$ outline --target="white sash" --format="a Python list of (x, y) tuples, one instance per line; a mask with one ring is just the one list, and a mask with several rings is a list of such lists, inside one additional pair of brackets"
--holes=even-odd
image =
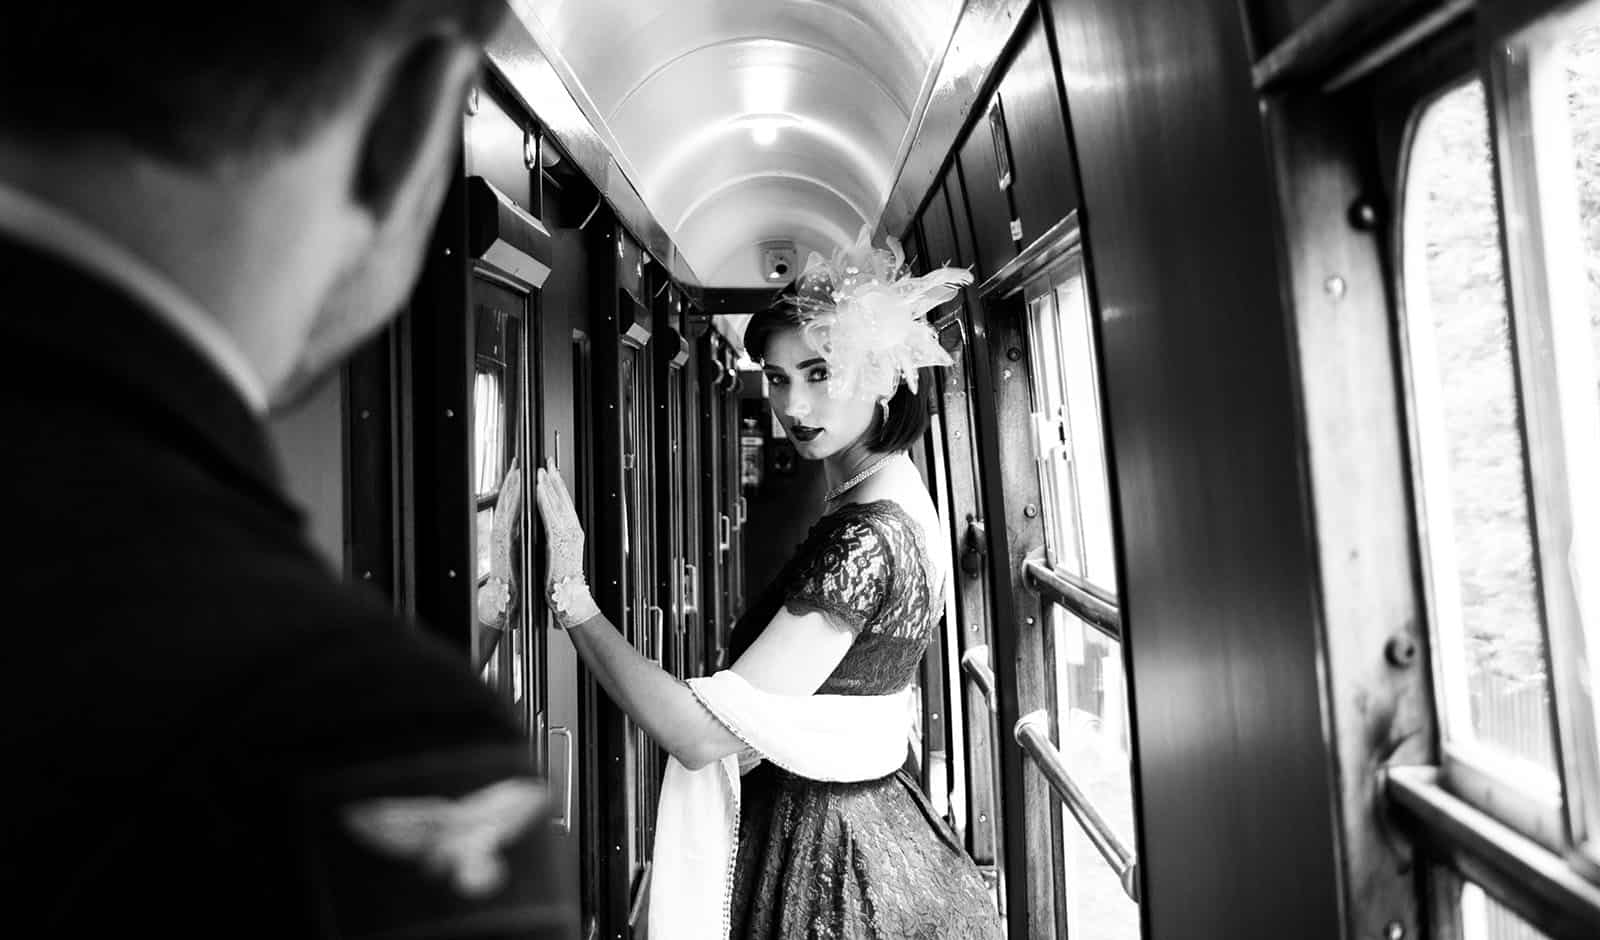
[[(691, 690), (712, 715), (761, 757), (798, 776), (818, 781), (849, 782), (882, 778), (902, 767), (911, 726), (911, 690), (885, 696), (786, 696), (762, 692), (729, 670), (712, 676), (687, 680)], [(658, 808), (648, 913), (648, 929), (652, 940), (725, 940), (729, 935), (732, 882), (737, 848), (740, 807), (740, 759), (736, 753), (693, 772), (669, 755)]]

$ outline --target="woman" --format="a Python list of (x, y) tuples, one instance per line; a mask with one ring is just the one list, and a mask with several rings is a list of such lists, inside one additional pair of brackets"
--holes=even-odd
[(690, 940), (722, 934), (742, 938), (861, 937), (998, 938), (998, 918), (978, 870), (900, 765), (906, 756), (911, 701), (907, 692), (942, 610), (950, 563), (935, 509), (906, 451), (925, 431), (931, 366), (950, 362), (921, 317), (971, 279), (967, 273), (945, 269), (923, 278), (903, 278), (900, 250), (872, 251), (865, 228), (855, 246), (826, 262), (814, 253), (799, 281), (795, 306), (756, 315), (746, 332), (747, 352), (763, 364), (775, 413), (802, 459), (821, 460), (830, 489), (810, 534), (776, 580), (734, 630), (731, 669), (684, 685), (637, 653), (600, 615), (581, 578), (582, 534), (559, 476), (541, 472), (536, 496), (549, 538), (553, 605), (584, 660), (617, 703), (672, 756), (662, 788), (649, 927), (656, 940)]

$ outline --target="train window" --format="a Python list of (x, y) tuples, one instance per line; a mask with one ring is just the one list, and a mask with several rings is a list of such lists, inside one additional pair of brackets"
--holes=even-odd
[(1487, 896), (1478, 886), (1468, 882), (1462, 884), (1459, 909), (1460, 925), (1459, 935), (1462, 940), (1545, 940), (1546, 936), (1525, 922), (1514, 913)]
[[(1116, 591), (1114, 540), (1094, 344), (1082, 257), (1075, 253), (1061, 263), (1047, 281), (1029, 290), (1028, 313), (1040, 482), (1044, 501), (1047, 564), (1057, 572), (1076, 577), (1091, 593), (1114, 600)], [(1049, 603), (1045, 608), (1054, 636), (1052, 669), (1056, 678), (1057, 726), (1064, 766), (1093, 808), (1124, 846), (1134, 843), (1133, 801), (1121, 643), (1061, 605)], [(1070, 934), (1118, 939), (1139, 936), (1139, 911), (1115, 871), (1069, 811), (1062, 807), (1065, 850), (1062, 869)]]
[(498, 489), (504, 457), (505, 396), (502, 387), (502, 373), (498, 364), (487, 366), (480, 363), (475, 374), (473, 394), (475, 458), (474, 471), (476, 496), (481, 499), (492, 496)]
[(1600, 591), (1594, 576), (1600, 568), (1600, 497), (1592, 484), (1600, 475), (1600, 206), (1600, 4), (1590, 2), (1571, 15), (1548, 18), (1500, 43), (1493, 65), (1494, 106), (1501, 131), (1501, 180), (1509, 236), (1507, 246), (1530, 447), (1530, 464), (1553, 697), (1567, 807), (1567, 829), (1593, 860), (1600, 860), (1600, 723), (1594, 690), (1600, 687), (1594, 653), (1600, 653)]
[(1428, 105), (1415, 125), (1404, 195), (1405, 335), (1410, 372), (1422, 538), (1441, 695), (1441, 721), (1447, 749), (1469, 750), (1539, 792), (1553, 792), (1555, 763), (1550, 718), (1550, 687), (1537, 586), (1524, 440), (1483, 84), (1475, 80), (1446, 92)]
[[(1554, 852), (1600, 861), (1600, 726), (1593, 690), (1600, 685), (1591, 650), (1600, 651), (1600, 597), (1593, 574), (1600, 566), (1600, 497), (1592, 483), (1600, 474), (1600, 96), (1600, 4), (1592, 1), (1570, 12), (1516, 25), (1484, 37), (1484, 78), (1466, 81), (1426, 103), (1414, 120), (1404, 174), (1401, 218), (1403, 337), (1413, 433), (1413, 479), (1432, 641), (1444, 780), (1449, 792)], [(1469, 884), (1462, 894), (1462, 935), (1509, 939), (1539, 936)]]

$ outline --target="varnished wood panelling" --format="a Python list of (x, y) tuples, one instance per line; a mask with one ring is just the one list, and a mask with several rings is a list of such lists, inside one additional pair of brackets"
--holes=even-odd
[(1013, 166), (1013, 205), (1022, 230), (1021, 243), (1026, 246), (1076, 208), (1076, 178), (1054, 62), (1042, 16), (1034, 16), (999, 87), (1010, 141)]
[(1095, 288), (1123, 556), (1123, 584), (1132, 706), (1145, 922), (1153, 940), (1341, 937), (1335, 790), (1319, 670), (1317, 572), (1308, 526), (1311, 509), (1301, 470), (1302, 437), (1271, 178), (1239, 6), (1231, 0), (1056, 0), (1051, 5), (1083, 183), (1087, 244)]
[(1375, 184), (1363, 174), (1372, 139), (1361, 127), (1369, 112), (1364, 104), (1297, 96), (1274, 104), (1267, 114), (1273, 154), (1278, 166), (1306, 423), (1307, 465), (1314, 494), (1328, 682), (1342, 693), (1331, 698), (1330, 717), (1338, 748), (1343, 863), (1350, 901), (1346, 907), (1348, 937), (1380, 936), (1397, 923), (1408, 937), (1422, 935), (1409, 846), (1388, 828), (1378, 806), (1379, 769), (1389, 764), (1419, 764), (1433, 760), (1432, 698), (1426, 656), (1401, 657), (1389, 650), (1424, 650), (1427, 641), (1417, 584), (1404, 432), (1380, 225), (1351, 226), (1350, 207), (1364, 204), (1376, 219)]
[(482, 176), (525, 211), (533, 212), (532, 183), (533, 176), (525, 160), (525, 129), (498, 100), (491, 86), (480, 88), (473, 99), (476, 103), (475, 113), (470, 106), (466, 120), (465, 157), (467, 176)]
[[(967, 206), (971, 216), (977, 262), (981, 274), (986, 275), (998, 270), (1016, 254), (1016, 246), (1009, 231), (1012, 214), (1009, 191), (1000, 187), (1000, 175), (995, 146), (988, 117), (980, 117), (969, 133), (959, 153), (959, 163), (966, 188)], [(983, 114), (987, 114), (990, 105), (986, 103)]]
[(1245, 4), (1249, 17), (1250, 34), (1256, 58), (1270, 50), (1300, 28), (1323, 7), (1332, 5), (1338, 0), (1246, 0)]
[(948, 200), (942, 184), (935, 191), (920, 217), (923, 248), (929, 268), (933, 268), (945, 265), (962, 265), (955, 238)]

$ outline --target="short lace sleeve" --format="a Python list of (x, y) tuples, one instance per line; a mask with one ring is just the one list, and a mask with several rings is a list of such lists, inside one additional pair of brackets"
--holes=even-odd
[(879, 614), (889, 594), (892, 571), (890, 547), (881, 533), (865, 520), (853, 519), (840, 525), (811, 556), (786, 588), (784, 605), (790, 612), (799, 615), (814, 612), (822, 612), (839, 626), (858, 633)]

